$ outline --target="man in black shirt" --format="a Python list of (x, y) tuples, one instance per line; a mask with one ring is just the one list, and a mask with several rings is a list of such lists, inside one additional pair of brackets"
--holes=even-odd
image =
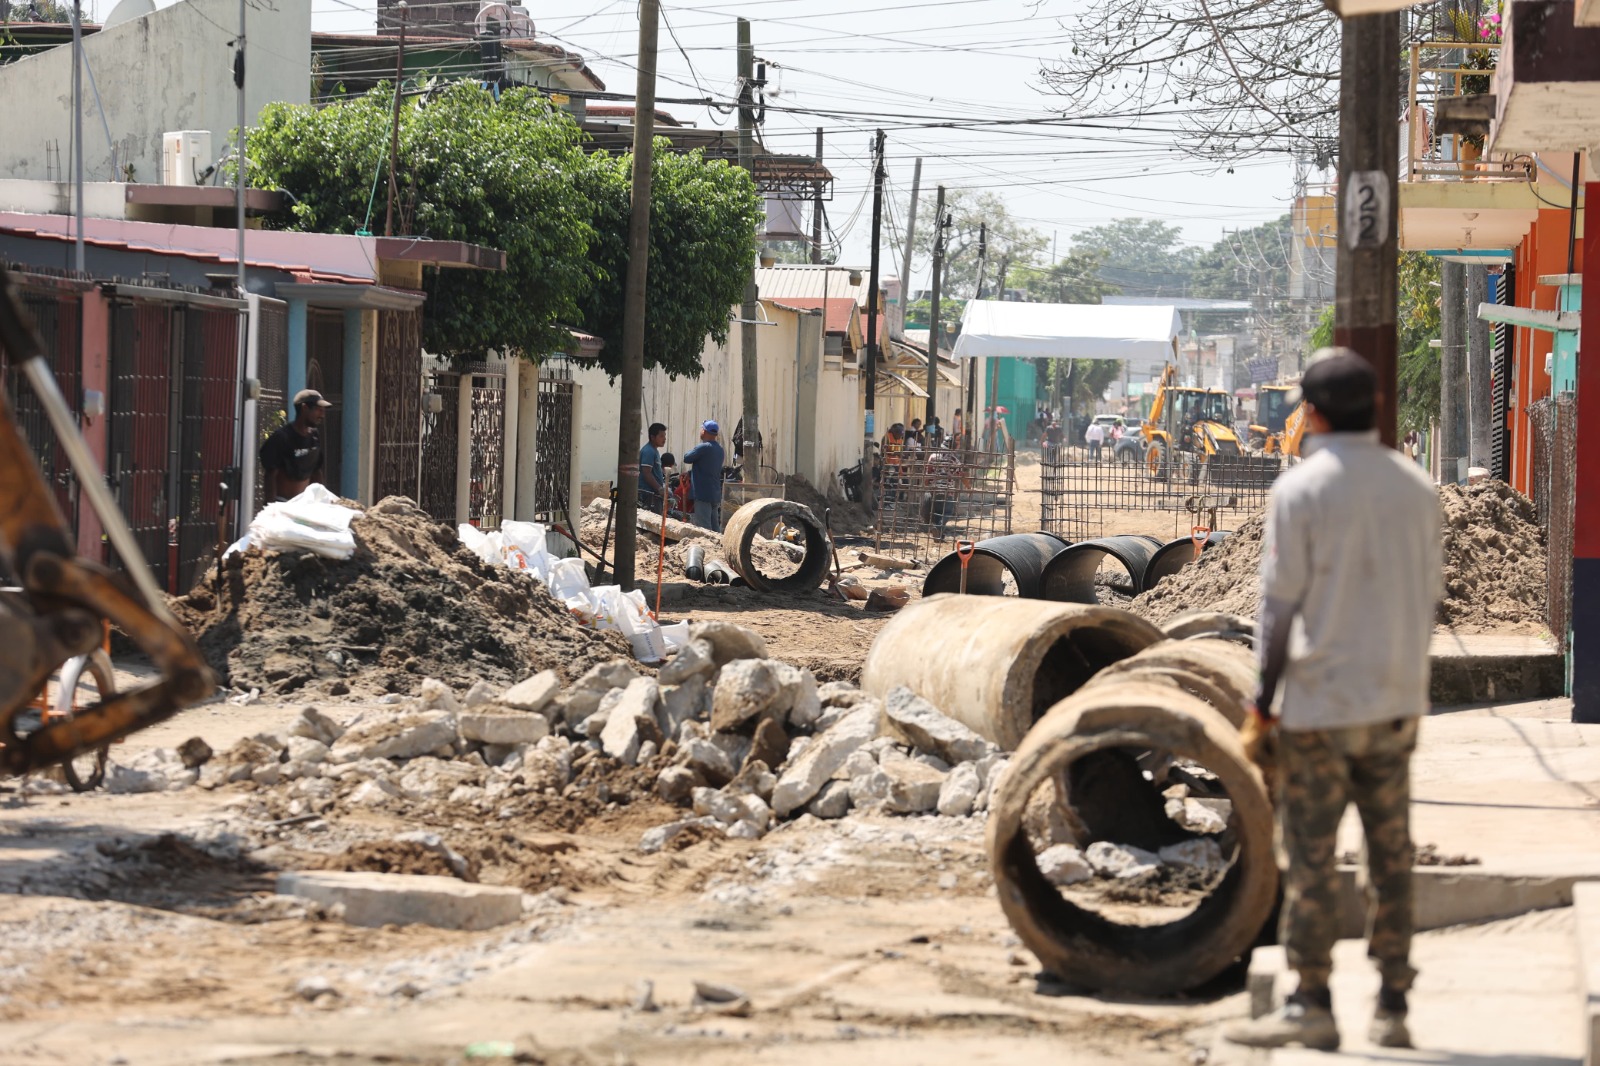
[(320, 482), (325, 463), (319, 431), (324, 419), (326, 409), (332, 406), (318, 391), (308, 389), (299, 391), (293, 398), (294, 420), (281, 427), (269, 436), (260, 449), (261, 466), (267, 481), (267, 494), (270, 501), (288, 500), (305, 490), (314, 479)]

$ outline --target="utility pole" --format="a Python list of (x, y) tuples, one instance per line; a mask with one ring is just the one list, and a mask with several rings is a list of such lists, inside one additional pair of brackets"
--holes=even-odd
[[(876, 368), (878, 360), (877, 313), (877, 295), (880, 283), (880, 253), (882, 204), (885, 180), (884, 152), (885, 138), (882, 130), (878, 130), (875, 137), (872, 223), (869, 274), (869, 304), (866, 340), (865, 405), (863, 453), (863, 474), (867, 489), (865, 496), (869, 502), (875, 499), (872, 456), (875, 433)], [(902, 279), (902, 309), (906, 296), (905, 283)]]
[[(986, 222), (981, 222), (978, 249), (978, 272), (975, 299), (981, 300), (985, 298), (984, 285), (987, 253)], [(970, 426), (974, 394), (976, 389), (977, 358), (969, 359), (966, 376), (965, 399), (966, 425)]]
[(930, 424), (937, 413), (938, 353), (941, 330), (940, 316), (941, 276), (943, 265), (946, 221), (944, 215), (945, 187), (941, 185), (937, 187), (936, 207), (934, 223), (935, 232), (932, 256), (932, 273), (930, 307), (930, 328), (928, 350), (927, 394), (925, 416), (925, 425)]
[(613, 569), (618, 584), (625, 592), (634, 589), (637, 542), (637, 510), (642, 421), (642, 387), (648, 265), (659, 0), (641, 0), (639, 10), (640, 25), (633, 139), (632, 190), (629, 229), (629, 254), (625, 280), (621, 406), (619, 422), (616, 537)]
[(241, 298), (246, 294), (245, 219), (246, 157), (246, 112), (245, 89), (246, 61), (245, 53), (247, 0), (239, 0), (239, 26), (234, 63), (234, 80), (236, 88), (236, 110), (237, 132), (235, 192), (236, 196), (236, 283)]
[(400, 17), (391, 129), (391, 140), (389, 157), (388, 194), (385, 223), (385, 236), (393, 236), (393, 225), (397, 187), (398, 134), (403, 93), (405, 36), (408, 19), (408, 4), (403, 0), (398, 5)]
[(73, 145), (75, 202), (75, 270), (81, 274), (85, 271), (83, 148), (82, 113), (82, 55), (81, 2), (74, 0), (72, 15), (72, 83), (71, 92), (73, 109), (71, 131)]
[[(822, 262), (822, 227), (823, 211), (822, 184), (819, 180), (814, 186), (811, 263), (819, 266)], [(816, 147), (815, 154), (816, 160), (820, 165), (824, 152), (824, 130), (819, 127), (816, 131)]]
[(1465, 309), (1466, 317), (1466, 359), (1468, 374), (1470, 424), (1468, 456), (1470, 466), (1489, 468), (1491, 464), (1492, 444), (1492, 341), (1489, 323), (1478, 317), (1477, 308), (1488, 300), (1488, 267), (1471, 265), (1466, 268), (1467, 275)]
[[(756, 322), (758, 293), (754, 276), (755, 263), (753, 260), (741, 307), (740, 343), (742, 368), (742, 429), (745, 481), (759, 482), (761, 478), (761, 460)], [(754, 59), (749, 20), (739, 18), (737, 24), (737, 70), (739, 82), (738, 145), (738, 162), (754, 179), (753, 166), (755, 114), (754, 83)]]
[(1350, 348), (1372, 364), (1378, 379), (1378, 426), (1383, 443), (1393, 448), (1397, 437), (1397, 280), (1399, 12), (1344, 17), (1343, 21), (1340, 102), (1339, 213), (1334, 344)]
[(902, 301), (901, 325), (903, 331), (905, 318), (904, 309), (909, 302), (911, 290), (911, 278), (918, 205), (920, 194), (920, 183), (923, 159), (919, 156), (915, 161), (907, 221), (907, 225), (901, 265)]
[(1440, 477), (1442, 484), (1462, 481), (1459, 460), (1469, 455), (1469, 412), (1467, 396), (1465, 276), (1466, 268), (1462, 263), (1445, 260), (1441, 265), (1441, 352)]

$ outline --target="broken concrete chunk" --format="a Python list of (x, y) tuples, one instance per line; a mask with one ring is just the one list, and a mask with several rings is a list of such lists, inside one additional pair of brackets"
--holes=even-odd
[(780, 817), (786, 817), (816, 796), (831, 777), (856, 750), (876, 736), (882, 724), (881, 714), (876, 706), (854, 710), (825, 733), (820, 734), (798, 757), (793, 757), (780, 776), (773, 795), (773, 808)]
[(861, 810), (874, 810), (881, 809), (887, 800), (891, 782), (888, 776), (875, 762), (870, 768), (850, 779), (848, 785), (848, 792), (852, 807)]
[(1220, 873), (1227, 865), (1218, 842), (1210, 837), (1200, 837), (1187, 840), (1161, 848), (1158, 854), (1159, 862), (1176, 867), (1197, 870), (1210, 874)]
[(711, 621), (691, 625), (690, 640), (705, 640), (710, 646), (713, 660), (720, 669), (733, 661), (743, 659), (767, 659), (768, 653), (764, 639), (749, 628), (729, 622)]
[(696, 815), (708, 816), (725, 825), (732, 825), (747, 818), (748, 813), (739, 796), (730, 795), (719, 790), (704, 787), (695, 789), (692, 794), (692, 806)]
[(631, 662), (621, 659), (613, 659), (590, 668), (572, 687), (574, 691), (592, 691), (604, 694), (614, 689), (626, 687), (630, 682), (639, 677), (638, 671)]
[(541, 714), (518, 711), (506, 712), (492, 709), (464, 711), (458, 718), (458, 733), (462, 740), (475, 743), (511, 746), (536, 743), (550, 734), (550, 724)]
[(780, 718), (796, 728), (810, 728), (820, 718), (822, 711), (816, 679), (811, 671), (777, 660), (768, 660), (768, 664), (782, 689), (779, 705), (783, 713)]
[(890, 778), (888, 792), (884, 799), (884, 807), (892, 813), (921, 813), (935, 809), (947, 775), (917, 760), (888, 752), (880, 760), (880, 770)]
[(738, 775), (726, 786), (726, 790), (732, 793), (746, 793), (758, 796), (765, 800), (770, 800), (776, 785), (777, 778), (763, 761), (751, 759), (745, 762)]
[(1157, 874), (1160, 860), (1156, 854), (1141, 848), (1104, 841), (1098, 841), (1089, 845), (1084, 857), (1099, 876), (1127, 880), (1139, 880)]
[(1066, 844), (1056, 844), (1042, 851), (1035, 858), (1041, 873), (1051, 883), (1058, 886), (1069, 885), (1092, 879), (1095, 871), (1077, 848)]
[(446, 929), (483, 930), (519, 920), (522, 914), (522, 892), (518, 888), (471, 884), (450, 877), (363, 872), (317, 871), (281, 873), (276, 887), (280, 894), (302, 897), (329, 907), (341, 904), (345, 923), (369, 928), (390, 925), (424, 924)]
[(366, 721), (346, 732), (333, 748), (332, 757), (337, 761), (352, 761), (365, 758), (410, 759), (422, 756), (456, 742), (455, 716), (444, 711), (408, 712), (393, 719)]
[(500, 695), (498, 702), (503, 705), (534, 713), (543, 713), (560, 691), (560, 678), (554, 670), (544, 670), (529, 677), (506, 690)]
[(475, 708), (493, 702), (497, 695), (495, 687), (481, 678), (475, 681), (461, 699), (461, 703), (464, 708)]
[(818, 690), (819, 703), (825, 708), (832, 707), (850, 707), (868, 698), (856, 685), (842, 681), (831, 681), (820, 686)]
[(445, 798), (459, 785), (477, 782), (481, 778), (482, 770), (451, 760), (432, 758), (420, 758), (409, 762), (398, 783), (402, 789), (413, 794), (429, 798)]
[(709, 717), (711, 708), (711, 689), (703, 676), (694, 676), (681, 683), (675, 684), (662, 683), (661, 691), (660, 723), (665, 734), (675, 736), (684, 722), (704, 720)]
[(849, 783), (842, 781), (829, 781), (818, 794), (806, 807), (807, 811), (818, 818), (832, 820), (844, 817), (852, 807)]
[(684, 805), (691, 801), (694, 791), (705, 786), (705, 780), (699, 772), (687, 766), (672, 766), (661, 772), (657, 779), (656, 786), (657, 794), (663, 801), (677, 805)]
[(597, 711), (606, 693), (588, 689), (582, 690), (574, 689), (559, 696), (552, 704), (560, 720), (571, 728), (577, 728)]
[(818, 720), (813, 724), (813, 729), (818, 733), (823, 732), (830, 728), (853, 710), (868, 706), (876, 708), (881, 712), (882, 708), (880, 701), (869, 698), (864, 698), (848, 705), (841, 704), (825, 705)]
[(764, 715), (759, 721), (752, 735), (750, 749), (741, 765), (748, 766), (753, 762), (773, 766), (780, 766), (787, 760), (791, 745), (790, 736), (774, 718)]
[(656, 717), (656, 708), (659, 692), (656, 682), (648, 678), (636, 677), (621, 693), (609, 711), (604, 729), (600, 733), (602, 748), (607, 754), (629, 765), (637, 764), (642, 744), (653, 741), (658, 747), (663, 738)]
[(730, 663), (721, 670), (713, 695), (711, 723), (713, 730), (719, 732), (732, 732), (761, 715), (774, 711), (782, 692), (779, 680), (766, 662), (755, 659), (741, 659)]
[(876, 770), (878, 761), (875, 753), (869, 750), (865, 746), (851, 754), (841, 769), (835, 772), (834, 779), (848, 781), (860, 776), (869, 774)]
[(1192, 832), (1203, 834), (1216, 834), (1226, 831), (1228, 814), (1231, 810), (1231, 801), (1214, 799), (1174, 798), (1165, 801), (1165, 812), (1168, 817)]
[(403, 792), (399, 787), (385, 779), (373, 778), (362, 782), (352, 791), (348, 800), (350, 804), (360, 806), (376, 806), (393, 799), (402, 798)]
[(454, 713), (460, 711), (460, 705), (456, 699), (452, 689), (442, 681), (432, 678), (426, 678), (420, 685), (418, 698), (421, 708)]
[(330, 747), (343, 735), (345, 728), (314, 706), (305, 706), (301, 711), (299, 716), (289, 729), (291, 735), (318, 741)]
[(976, 763), (965, 763), (956, 767), (949, 773), (941, 787), (936, 806), (938, 813), (948, 817), (964, 817), (972, 813), (983, 784)]
[(697, 827), (719, 827), (720, 823), (710, 817), (699, 817), (677, 821), (656, 827), (644, 832), (639, 845), (639, 851), (644, 854), (652, 854), (658, 852), (677, 836), (687, 830)]
[(885, 712), (890, 728), (922, 752), (938, 756), (952, 765), (984, 758), (997, 750), (996, 746), (984, 739), (962, 724), (945, 715), (930, 703), (903, 686), (898, 686), (887, 695)]
[(736, 768), (742, 767), (753, 746), (752, 738), (736, 733), (713, 733), (708, 736), (707, 740), (725, 752)]
[[(168, 788), (168, 777), (158, 769), (139, 769), (114, 763), (108, 765), (105, 776), (104, 786), (107, 792), (114, 794), (133, 794), (164, 791)], [(276, 763), (266, 764), (276, 773)]]
[(658, 679), (662, 685), (674, 685), (683, 684), (693, 679), (707, 680), (717, 671), (712, 645), (704, 639), (691, 639), (659, 670)]
[(291, 736), (286, 747), (286, 761), (304, 763), (321, 763), (329, 757), (330, 747), (321, 741), (300, 736)]
[(738, 771), (737, 764), (721, 748), (707, 740), (696, 738), (692, 738), (680, 743), (678, 757), (681, 764), (698, 772), (712, 787), (720, 787), (733, 779)]

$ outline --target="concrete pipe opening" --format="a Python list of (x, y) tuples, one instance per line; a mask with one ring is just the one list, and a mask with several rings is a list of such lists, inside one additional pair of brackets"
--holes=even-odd
[(795, 592), (813, 590), (820, 585), (831, 566), (828, 538), (821, 523), (809, 508), (795, 502), (772, 498), (753, 500), (742, 506), (728, 522), (723, 535), (723, 545), (733, 568), (751, 588), (764, 592)]
[(1015, 749), (1033, 725), (1053, 704), (1081, 688), (1100, 670), (1164, 639), (1154, 625), (1120, 609), (987, 596), (936, 595), (905, 607), (880, 631), (865, 660), (861, 684), (864, 691), (881, 698), (897, 686), (907, 687), (965, 725), (1006, 750)]
[(1146, 569), (1153, 555), (1162, 546), (1158, 538), (1142, 535), (1121, 535), (1076, 543), (1060, 553), (1046, 566), (1041, 581), (1043, 598), (1058, 602), (1094, 604), (1117, 600), (1124, 602), (1137, 595), (1142, 588)]
[[(1021, 743), (992, 801), (988, 840), (989, 856), (1002, 907), (1014, 929), (1045, 967), (1068, 984), (1087, 990), (1154, 995), (1176, 994), (1206, 983), (1235, 962), (1253, 944), (1269, 917), (1277, 894), (1278, 874), (1272, 850), (1273, 812), (1259, 774), (1246, 758), (1235, 728), (1201, 701), (1173, 688), (1131, 681), (1084, 690), (1054, 707)], [(1125, 804), (1128, 797), (1116, 794), (1135, 780), (1168, 822), (1159, 851), (1150, 856), (1130, 849), (1127, 842), (1085, 832), (1086, 808)], [(1164, 755), (1207, 787), (1209, 803), (1226, 804), (1226, 818), (1196, 806), (1189, 786), (1163, 794), (1144, 778), (1082, 772), (1085, 766), (1108, 760), (1128, 762), (1150, 751)], [(1126, 876), (1110, 875), (1120, 865)], [(1178, 811), (1166, 810), (1177, 797)]]
[[(1037, 599), (1041, 597), (1041, 577), (1048, 563), (1069, 546), (1069, 542), (1050, 534), (1041, 532), (1003, 536), (977, 542), (967, 566), (967, 594), (998, 596), (1006, 595)], [(941, 593), (958, 593), (961, 589), (961, 565), (957, 552), (951, 551), (931, 569), (924, 583), (923, 597)]]
[(1102, 670), (1085, 689), (1121, 684), (1130, 679), (1170, 686), (1202, 700), (1237, 728), (1242, 726), (1248, 703), (1254, 698), (1257, 681), (1257, 665), (1254, 653), (1247, 648), (1227, 640), (1205, 637), (1191, 640), (1166, 640)]
[[(1152, 555), (1147, 566), (1140, 591), (1148, 591), (1156, 586), (1161, 579), (1173, 575), (1195, 560), (1194, 542), (1192, 537), (1183, 537), (1166, 543)], [(1229, 535), (1229, 531), (1217, 531), (1209, 534), (1201, 551), (1208, 550), (1225, 540)]]

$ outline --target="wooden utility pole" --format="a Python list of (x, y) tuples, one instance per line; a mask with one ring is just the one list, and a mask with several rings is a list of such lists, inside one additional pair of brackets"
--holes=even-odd
[(391, 127), (391, 138), (388, 174), (388, 198), (385, 221), (385, 236), (392, 236), (397, 189), (398, 136), (401, 106), (403, 95), (405, 36), (408, 18), (408, 4), (402, 0), (398, 5), (400, 19)]
[(641, 0), (637, 81), (633, 135), (632, 192), (629, 232), (629, 254), (625, 280), (624, 315), (618, 455), (616, 542), (613, 568), (618, 585), (627, 592), (635, 588), (639, 463), (642, 429), (642, 390), (648, 263), (659, 0)]
[[(981, 300), (985, 298), (984, 285), (987, 253), (986, 222), (981, 222), (978, 249), (978, 272), (975, 299)], [(974, 396), (976, 390), (977, 358), (969, 359), (966, 376), (965, 399), (966, 424), (970, 426)]]
[(912, 283), (911, 277), (918, 206), (923, 159), (919, 156), (915, 161), (907, 221), (905, 240), (901, 265), (902, 305), (901, 323), (903, 330), (905, 317), (904, 310), (909, 303)]
[[(822, 264), (822, 247), (823, 209), (822, 184), (819, 180), (814, 186), (811, 251), (811, 262), (815, 265)], [(819, 127), (816, 131), (816, 144), (815, 155), (818, 165), (822, 161), (824, 150), (824, 131)]]
[[(245, 199), (247, 161), (246, 156), (246, 126), (247, 114), (245, 97), (246, 71), (246, 22), (247, 0), (239, 0), (239, 25), (233, 74), (236, 88), (237, 158), (235, 185), (236, 259), (236, 282), (241, 298), (246, 294), (245, 221), (246, 216)], [(247, 329), (241, 317), (241, 330)]]
[[(756, 331), (758, 293), (754, 275), (755, 262), (752, 258), (750, 276), (746, 283), (741, 309), (740, 340), (742, 371), (742, 423), (744, 479), (748, 482), (759, 482), (761, 478), (761, 438), (759, 424), (759, 376)], [(749, 20), (739, 18), (737, 24), (737, 71), (739, 80), (738, 143), (738, 164), (754, 177), (753, 168), (755, 112), (754, 59)]]
[(1372, 364), (1379, 378), (1378, 425), (1383, 442), (1393, 448), (1397, 437), (1397, 265), (1399, 62), (1399, 13), (1393, 12), (1343, 18), (1340, 117), (1338, 250), (1334, 344), (1352, 349)]
[(882, 204), (885, 180), (884, 152), (885, 138), (883, 131), (877, 130), (874, 143), (873, 198), (870, 261), (869, 266), (869, 295), (866, 346), (864, 440), (863, 445), (863, 473), (867, 500), (874, 500), (871, 456), (875, 432), (876, 368), (878, 360), (878, 331), (877, 298), (880, 282), (880, 253)]
[(940, 316), (941, 276), (943, 267), (945, 232), (944, 203), (945, 199), (945, 187), (941, 185), (937, 187), (936, 208), (934, 222), (935, 231), (932, 256), (932, 273), (930, 303), (930, 328), (928, 350), (927, 396), (925, 414), (925, 427), (937, 415), (938, 353), (941, 329)]

